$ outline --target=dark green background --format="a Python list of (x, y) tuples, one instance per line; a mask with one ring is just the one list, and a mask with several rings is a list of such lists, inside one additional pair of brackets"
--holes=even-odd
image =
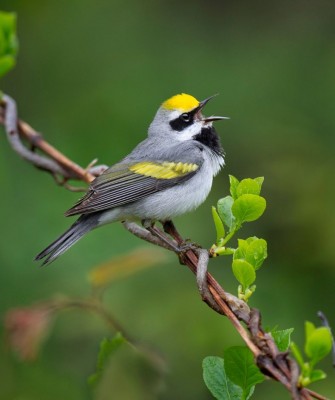
[[(63, 152), (84, 166), (97, 156), (102, 163), (111, 164), (120, 159), (145, 137), (147, 127), (160, 103), (173, 94), (185, 92), (202, 99), (215, 93), (221, 94), (207, 106), (207, 113), (231, 116), (231, 120), (217, 124), (226, 153), (226, 168), (216, 179), (209, 199), (195, 213), (175, 219), (182, 233), (205, 246), (210, 246), (215, 236), (209, 207), (228, 192), (228, 174), (244, 177), (266, 176), (263, 191), (269, 206), (260, 221), (245, 228), (241, 233), (242, 238), (254, 233), (269, 240), (269, 258), (258, 274), (257, 291), (251, 300), (251, 305), (262, 309), (265, 326), (295, 327), (294, 340), (302, 345), (305, 319), (318, 323), (316, 312), (322, 309), (334, 325), (335, 249), (334, 175), (335, 113), (335, 9), (333, 1), (232, 2), (218, 1), (78, 1), (2, 1), (1, 9), (18, 12), (20, 47), (18, 66), (1, 83), (1, 88), (17, 100), (20, 115)], [(113, 361), (103, 388), (95, 394), (95, 399), (211, 399), (202, 379), (201, 361), (206, 355), (222, 355), (226, 347), (242, 343), (227, 321), (209, 310), (199, 299), (193, 276), (172, 257), (167, 263), (113, 283), (107, 298), (108, 306), (135, 338), (158, 352), (167, 361), (166, 377), (150, 395), (145, 379), (139, 387), (136, 363), (120, 352)], [(16, 306), (27, 306), (57, 293), (83, 297), (89, 290), (86, 275), (93, 266), (142, 245), (118, 224), (98, 230), (84, 239), (56, 263), (41, 271), (32, 260), (33, 256), (65, 229), (70, 222), (61, 215), (79, 196), (56, 186), (49, 175), (37, 171), (14, 154), (2, 134), (0, 149), (1, 216), (0, 269), (1, 313)], [(99, 340), (111, 333), (96, 317), (73, 311), (60, 316), (37, 361), (28, 365), (18, 362), (3, 344), (0, 356), (1, 400), (90, 399), (86, 378), (94, 369)], [(235, 293), (236, 285), (226, 258), (211, 262), (211, 270), (227, 290)], [(278, 383), (266, 382), (256, 389), (255, 398), (261, 400), (290, 398)], [(330, 379), (313, 387), (331, 398), (335, 395), (333, 373), (329, 358), (322, 366), (329, 371)]]

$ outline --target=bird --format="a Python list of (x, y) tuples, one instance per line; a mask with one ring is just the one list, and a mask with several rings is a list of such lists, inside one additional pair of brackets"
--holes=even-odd
[(158, 221), (163, 223), (170, 221), (175, 217), (194, 210), (205, 201), (211, 189), (213, 179), (224, 165), (224, 152), (217, 132), (213, 126), (213, 122), (229, 118), (220, 116), (205, 117), (202, 113), (204, 107), (215, 95), (199, 101), (191, 95), (182, 93), (171, 97), (161, 104), (148, 129), (147, 137), (141, 142), (125, 157), (121, 161), (110, 167), (92, 181), (86, 194), (66, 212), (64, 216), (80, 216), (69, 229), (36, 256), (34, 260), (43, 260), (42, 265), (50, 264), (92, 230), (106, 224), (118, 221), (141, 221), (145, 227)]

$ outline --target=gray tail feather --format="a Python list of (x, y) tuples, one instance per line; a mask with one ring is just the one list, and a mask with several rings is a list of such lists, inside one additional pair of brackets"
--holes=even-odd
[(98, 225), (98, 216), (95, 214), (81, 216), (71, 227), (45, 249), (36, 256), (34, 260), (39, 260), (44, 259), (42, 266), (49, 264), (65, 252), (79, 240), (83, 236)]

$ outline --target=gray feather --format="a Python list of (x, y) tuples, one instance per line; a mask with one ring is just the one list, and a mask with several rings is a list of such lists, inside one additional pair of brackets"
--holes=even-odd
[(35, 257), (35, 260), (39, 260), (44, 259), (42, 266), (49, 264), (75, 244), (80, 238), (98, 225), (99, 213), (95, 214), (81, 216), (70, 228), (52, 243)]

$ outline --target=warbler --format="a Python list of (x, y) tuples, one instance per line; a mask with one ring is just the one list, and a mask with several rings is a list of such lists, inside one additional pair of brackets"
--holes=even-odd
[(174, 217), (196, 209), (206, 198), (210, 191), (213, 179), (224, 164), (224, 154), (219, 137), (213, 125), (214, 121), (225, 119), (227, 117), (217, 116), (203, 117), (202, 109), (213, 96), (199, 102), (194, 96), (182, 93), (174, 96), (162, 103), (148, 129), (148, 137), (136, 146), (133, 151), (119, 162), (106, 170), (92, 182), (86, 194), (71, 208), (65, 214), (66, 216), (81, 215), (70, 228), (44, 250), (36, 256), (36, 260), (44, 259), (43, 265), (50, 263), (66, 251), (87, 233), (93, 229), (108, 223), (127, 220), (158, 221), (162, 222), (169, 221)]

